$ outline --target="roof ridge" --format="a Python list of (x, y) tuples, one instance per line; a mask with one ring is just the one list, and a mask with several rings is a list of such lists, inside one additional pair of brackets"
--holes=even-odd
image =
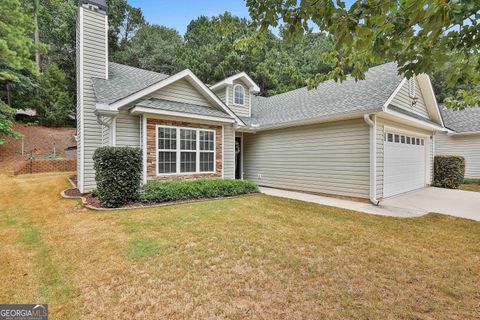
[[(267, 99), (280, 96), (285, 94), (290, 93), (304, 89), (307, 89), (307, 91), (310, 91), (308, 88), (308, 86), (304, 86), (299, 88), (284, 92), (274, 95), (266, 97), (263, 97)], [(393, 64), (396, 62), (390, 62), (384, 63), (370, 68), (365, 72), (369, 72), (380, 67), (382, 67), (389, 64)], [(317, 90), (320, 85), (323, 84), (333, 82), (337, 83), (338, 82), (333, 79), (328, 79), (328, 80), (321, 82), (316, 88), (311, 91)], [(341, 82), (340, 83), (344, 82), (350, 78), (352, 78), (351, 74), (348, 74), (346, 79)]]
[(146, 72), (154, 73), (160, 75), (171, 76), (170, 74), (154, 71), (141, 68), (124, 64), (118, 63), (113, 61), (109, 61), (109, 65), (112, 64), (114, 64), (120, 66), (134, 69)]

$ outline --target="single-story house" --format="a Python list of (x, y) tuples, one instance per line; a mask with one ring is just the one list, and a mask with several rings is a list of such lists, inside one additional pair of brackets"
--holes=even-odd
[(468, 108), (461, 110), (454, 110), (445, 108), (441, 105), (440, 108), (447, 132), (438, 133), (436, 137), (436, 145), (435, 154), (439, 155), (446, 154), (452, 155), (452, 154), (464, 156), (465, 160), (466, 169), (465, 172), (465, 178), (480, 179), (480, 107)]
[(432, 178), (435, 134), (445, 128), (428, 75), (423, 74), (407, 79), (398, 73), (395, 63), (388, 63), (369, 69), (365, 80), (357, 81), (350, 77), (342, 82), (328, 81), (321, 84), (314, 91), (303, 88), (270, 97), (258, 97), (259, 87), (246, 73), (241, 72), (210, 86), (204, 83), (190, 70), (168, 75), (114, 63), (108, 60), (107, 7), (104, 0), (80, 0), (77, 23), (77, 90), (78, 186), (81, 192), (87, 192), (95, 188), (95, 174), (92, 157), (97, 147), (104, 146), (129, 146), (142, 148), (144, 157), (143, 181), (204, 178), (249, 179), (260, 185), (309, 192), (366, 198), (377, 204), (380, 199), (430, 185)]

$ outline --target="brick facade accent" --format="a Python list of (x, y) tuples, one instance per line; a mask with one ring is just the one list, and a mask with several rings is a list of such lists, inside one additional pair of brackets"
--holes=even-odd
[(28, 174), (34, 173), (53, 172), (61, 172), (76, 171), (76, 160), (31, 160), (33, 161), (28, 161), (18, 170), (14, 171), (13, 175)]
[[(222, 126), (209, 125), (187, 122), (183, 122), (168, 120), (148, 118), (147, 121), (147, 180), (188, 180), (202, 178), (222, 178)], [(215, 164), (216, 168), (216, 173), (201, 174), (183, 174), (159, 176), (156, 175), (156, 125), (161, 125), (183, 127), (188, 127), (202, 129), (208, 129), (215, 130), (216, 162)]]

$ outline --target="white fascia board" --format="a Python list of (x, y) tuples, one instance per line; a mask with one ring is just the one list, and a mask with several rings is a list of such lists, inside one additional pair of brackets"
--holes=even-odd
[(480, 136), (480, 131), (461, 132), (456, 132), (449, 129), (448, 130), (447, 134), (454, 136), (462, 136), (471, 135), (475, 135), (479, 134)]
[(233, 81), (242, 78), (248, 83), (250, 90), (250, 92), (260, 92), (260, 89), (258, 85), (249, 77), (247, 73), (243, 72), (236, 74), (225, 79), (215, 84), (210, 87), (211, 90), (215, 90), (222, 87), (226, 85), (233, 85)]
[(110, 108), (110, 106), (106, 104), (100, 103), (96, 103), (96, 108), (94, 112), (96, 115), (100, 115), (109, 117), (118, 115), (119, 111), (115, 109)]
[(191, 70), (187, 69), (188, 75), (207, 95), (223, 110), (228, 114), (235, 119), (237, 123), (241, 125), (245, 125), (245, 123), (220, 99), (219, 99), (217, 95), (199, 79), (198, 78)]
[[(440, 122), (442, 126), (445, 126), (436, 98), (431, 81), (430, 77), (426, 74), (421, 74), (417, 76), (417, 78), (421, 91), (424, 96), (424, 99), (427, 104), (428, 109), (428, 105), (432, 106), (434, 112), (436, 116)], [(422, 89), (422, 87), (425, 87), (425, 93)]]
[(388, 106), (401, 89), (406, 82), (408, 80), (404, 77), (400, 83), (397, 87), (384, 104), (382, 109), (384, 110), (382, 111), (387, 111), (388, 107)]
[(137, 106), (130, 109), (130, 114), (135, 115), (151, 114), (171, 116), (184, 118), (204, 120), (219, 122), (226, 123), (235, 123), (235, 120), (212, 116), (208, 116), (195, 114), (179, 112), (163, 110), (152, 108)]
[(411, 125), (415, 127), (423, 127), (424, 129), (436, 131), (440, 131), (444, 130), (444, 127), (438, 125), (434, 125), (424, 121), (403, 114), (392, 110), (388, 110), (382, 113), (385, 115), (387, 115), (401, 120), (405, 123)]
[(109, 105), (109, 109), (113, 110), (117, 110), (121, 107), (138, 100), (158, 90), (183, 78), (188, 78), (194, 82), (197, 86), (207, 97), (224, 111), (236, 120), (237, 123), (244, 125), (243, 121), (224, 104), (202, 81), (201, 82), (192, 71), (187, 69), (178, 73), (156, 83), (129, 96), (119, 100)]
[[(301, 126), (308, 125), (346, 120), (356, 119), (359, 118), (363, 118), (365, 113), (373, 113), (378, 111), (378, 109), (374, 109), (374, 110), (351, 113), (340, 115), (336, 115), (324, 117), (289, 122), (285, 123), (254, 127), (255, 126), (249, 126), (256, 132), (270, 130), (285, 128)], [(240, 127), (238, 130), (241, 131)]]

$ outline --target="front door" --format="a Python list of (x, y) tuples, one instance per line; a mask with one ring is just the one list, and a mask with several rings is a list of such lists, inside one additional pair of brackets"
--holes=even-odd
[(242, 162), (241, 164), (242, 157), (241, 152), (243, 151), (241, 150), (242, 144), (241, 137), (235, 137), (235, 179), (242, 179)]

